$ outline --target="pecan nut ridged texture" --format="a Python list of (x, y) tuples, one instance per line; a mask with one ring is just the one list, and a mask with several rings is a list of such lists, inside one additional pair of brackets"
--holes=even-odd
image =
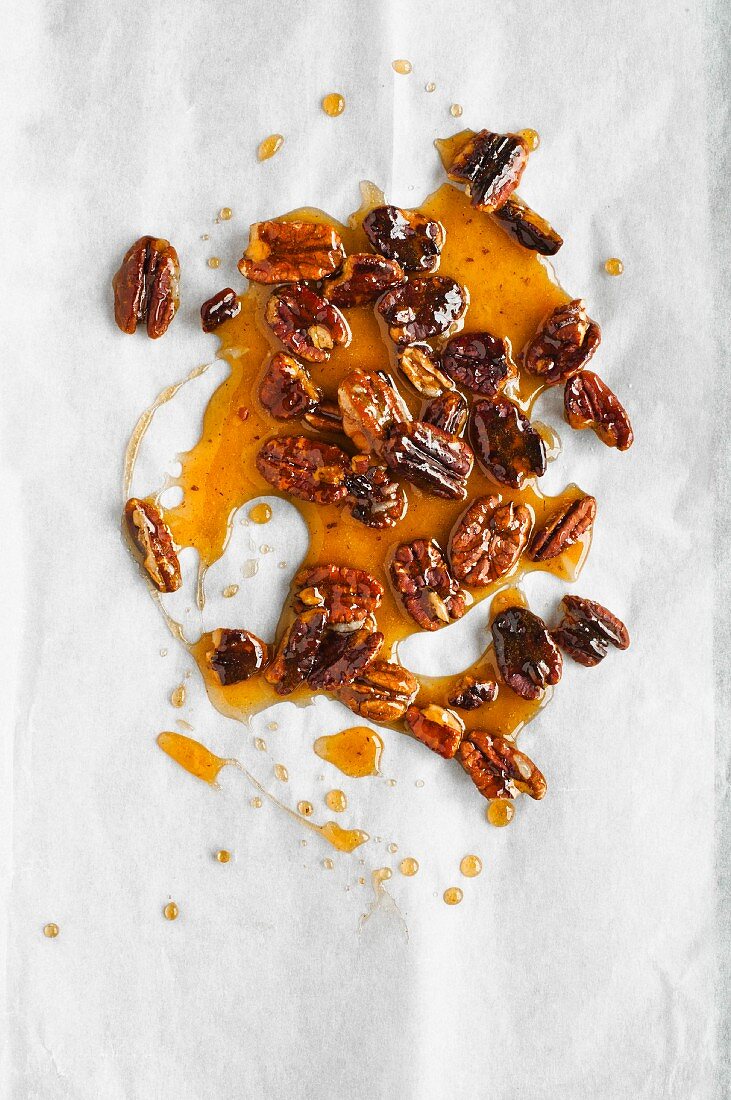
[(548, 222), (534, 211), (522, 200), (513, 194), (499, 209), (494, 212), (494, 216), (507, 231), (525, 248), (546, 256), (554, 256), (563, 245), (563, 239)]
[(256, 460), (257, 468), (266, 481), (278, 490), (300, 499), (321, 504), (337, 503), (347, 496), (346, 476), (350, 468), (350, 458), (345, 452), (335, 445), (315, 441), (303, 436), (282, 436), (267, 441), (260, 450)]
[(418, 539), (410, 543), (404, 543), (397, 548), (390, 566), (390, 574), (394, 587), (399, 594), (406, 610), (416, 623), (424, 629), (432, 631), (462, 617), (466, 609), (465, 595), (452, 575), (439, 546), (434, 540)]
[(630, 644), (629, 632), (623, 622), (605, 607), (593, 601), (573, 595), (567, 595), (561, 600), (565, 614), (559, 625), (552, 633), (557, 643), (572, 659), (586, 667), (593, 667), (602, 661), (606, 655), (610, 644), (621, 650), (626, 650)]
[(462, 333), (449, 339), (442, 353), (441, 366), (448, 376), (465, 389), (484, 397), (495, 397), (510, 379), (517, 375), (517, 367), (513, 360), (511, 342), (506, 338), (497, 337), (488, 332), (478, 332)]
[(282, 286), (272, 293), (265, 306), (264, 319), (277, 337), (291, 353), (309, 362), (319, 363), (328, 360), (334, 348), (348, 345), (351, 338), (350, 328), (341, 312), (318, 293), (304, 283), (295, 283)]
[(527, 755), (519, 751), (510, 740), (479, 730), (471, 730), (462, 742), (459, 749), (459, 760), (479, 791), (487, 799), (502, 798), (514, 799), (519, 791), (537, 800), (543, 799), (547, 789), (545, 777)]
[(347, 256), (341, 274), (323, 287), (323, 292), (330, 301), (340, 309), (349, 309), (373, 303), (389, 288), (402, 284), (406, 278), (402, 267), (396, 260), (369, 253), (355, 253)]
[(467, 289), (448, 276), (429, 276), (415, 279), (401, 286), (386, 292), (378, 303), (378, 310), (388, 326), (389, 336), (398, 345), (410, 345), (455, 330), (461, 322), (468, 308), (469, 296)]
[(365, 452), (378, 452), (390, 423), (402, 424), (410, 420), (410, 414), (390, 375), (379, 371), (364, 371), (356, 369), (347, 374), (338, 387), (338, 399), (344, 432), (352, 439), (358, 449)]
[(399, 263), (404, 270), (412, 272), (432, 273), (437, 270), (445, 237), (444, 229), (441, 223), (428, 218), (416, 211), (406, 210), (390, 205), (373, 208), (364, 219), (362, 225), (369, 242), (376, 252)]
[(528, 555), (535, 563), (555, 558), (585, 534), (593, 525), (596, 514), (596, 498), (586, 495), (562, 508), (550, 518), (546, 524), (535, 533), (528, 551)]
[(423, 708), (411, 705), (406, 712), (406, 725), (413, 735), (430, 749), (447, 760), (453, 758), (457, 753), (465, 728), (461, 718), (453, 711), (435, 704), (430, 704)]
[(448, 700), (451, 706), (464, 710), (473, 710), (492, 702), (496, 699), (499, 693), (498, 684), (492, 679), (479, 679), (469, 674), (465, 674), (457, 680), (450, 690)]
[(463, 441), (433, 425), (418, 421), (402, 425), (393, 424), (387, 429), (385, 441), (380, 446), (379, 454), (393, 471), (406, 480), (434, 495), (449, 499), (465, 499), (467, 491), (467, 480), (472, 470), (474, 458), (471, 448)]
[(241, 309), (241, 304), (233, 288), (223, 288), (201, 305), (201, 323), (204, 332), (209, 333), (214, 331), (224, 322), (237, 316)]
[(527, 369), (543, 378), (548, 385), (554, 385), (576, 374), (591, 358), (601, 342), (600, 326), (589, 317), (583, 299), (576, 299), (565, 305), (558, 306), (543, 323), (527, 346), (524, 355), (524, 362)]
[(157, 507), (153, 504), (140, 498), (130, 498), (125, 505), (124, 514), (129, 534), (142, 564), (156, 588), (162, 592), (173, 592), (181, 587), (182, 579), (179, 561), (170, 530)]
[(515, 606), (503, 610), (494, 620), (491, 627), (496, 660), (500, 674), (505, 683), (522, 698), (532, 700), (540, 698), (546, 686), (558, 683), (561, 677), (563, 664), (561, 654), (542, 619), (526, 608)]
[(459, 150), (448, 171), (449, 178), (465, 184), (473, 206), (488, 213), (498, 210), (507, 200), (517, 186), (527, 163), (529, 150), (526, 142), (521, 136), (514, 134), (499, 134), (486, 130), (480, 130)]
[(515, 567), (526, 545), (532, 526), (532, 512), (527, 506), (511, 502), (503, 503), (499, 495), (475, 498), (460, 518), (451, 536), (448, 554), (453, 574), (461, 582), (470, 586), (485, 586), (506, 575)]
[(321, 392), (313, 382), (306, 368), (292, 356), (282, 353), (276, 353), (267, 365), (259, 387), (259, 398), (263, 406), (275, 419), (284, 420), (297, 419), (314, 410), (321, 399)]
[(434, 398), (454, 389), (453, 380), (440, 369), (437, 358), (430, 345), (423, 343), (416, 343), (407, 346), (400, 352), (398, 357), (399, 369), (415, 389), (426, 398)]
[(598, 375), (588, 370), (581, 370), (567, 381), (564, 391), (564, 408), (566, 421), (573, 429), (580, 430), (591, 428), (605, 445), (625, 451), (632, 445), (634, 438), (630, 420), (626, 411), (617, 397)]
[(474, 404), (470, 415), (469, 434), (475, 454), (488, 475), (499, 483), (515, 488), (523, 488), (527, 480), (544, 475), (547, 463), (545, 442), (530, 421), (514, 403), (504, 397), (492, 401), (482, 400)]
[(330, 225), (298, 221), (292, 222), (267, 221), (251, 225), (249, 244), (238, 265), (240, 271), (249, 281), (265, 284), (293, 283), (303, 280), (317, 281), (337, 274), (343, 265), (345, 254), (340, 236)]
[(294, 581), (295, 594), (294, 603), (295, 610), (299, 612), (317, 606), (326, 607), (330, 624), (358, 622), (362, 624), (368, 615), (373, 614), (380, 605), (384, 591), (380, 581), (364, 570), (336, 565), (316, 565), (303, 568), (296, 575)]
[(371, 721), (384, 723), (397, 721), (403, 717), (418, 693), (418, 682), (411, 672), (399, 665), (377, 658), (359, 675), (350, 683), (335, 690), (336, 697), (358, 715)]
[(378, 655), (383, 645), (384, 637), (382, 633), (372, 630), (366, 625), (353, 631), (345, 632), (327, 631), (307, 679), (310, 687), (322, 690), (331, 690), (350, 683), (365, 671)]
[(343, 435), (342, 415), (338, 404), (328, 399), (321, 399), (315, 408), (304, 414), (303, 418), (309, 427), (316, 431), (325, 433)]
[(384, 529), (393, 527), (405, 516), (408, 505), (406, 493), (394, 479), (388, 467), (374, 462), (370, 455), (360, 454), (352, 457), (352, 473), (345, 478), (348, 492), (347, 503), (351, 516), (363, 525), (376, 529)]
[(469, 407), (463, 395), (456, 390), (452, 390), (432, 399), (425, 407), (422, 416), (422, 421), (440, 429), (450, 435), (459, 437), (463, 435), (469, 417)]
[(220, 683), (225, 686), (245, 681), (260, 673), (269, 662), (269, 648), (266, 643), (247, 630), (219, 629), (212, 633), (213, 649), (207, 655), (207, 662), (217, 676)]
[(315, 607), (296, 616), (279, 643), (273, 660), (264, 671), (264, 677), (273, 687), (276, 693), (282, 695), (289, 695), (305, 682), (312, 672), (316, 659), (324, 640), (328, 621), (327, 611), (322, 607)]
[(180, 269), (176, 249), (166, 240), (144, 235), (130, 247), (113, 279), (115, 320), (119, 328), (127, 334), (135, 333), (138, 323), (145, 323), (148, 338), (157, 339), (166, 332), (176, 313), (179, 303), (179, 281)]

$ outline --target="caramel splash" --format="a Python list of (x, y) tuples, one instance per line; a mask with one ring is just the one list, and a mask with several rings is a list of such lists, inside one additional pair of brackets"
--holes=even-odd
[(383, 749), (383, 742), (380, 736), (370, 728), (358, 726), (349, 728), (337, 734), (322, 736), (316, 740), (313, 746), (314, 751), (320, 758), (333, 765), (344, 774), (354, 778), (359, 778), (378, 774), (380, 760)]

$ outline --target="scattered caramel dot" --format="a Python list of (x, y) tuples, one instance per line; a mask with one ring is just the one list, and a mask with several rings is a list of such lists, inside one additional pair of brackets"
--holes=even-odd
[(253, 522), (262, 525), (268, 523), (272, 516), (272, 509), (266, 502), (261, 502), (251, 507), (249, 511), (248, 516)]
[(161, 657), (165, 657), (168, 653), (168, 649), (166, 648), (161, 648), (159, 652)]
[(179, 910), (178, 906), (174, 901), (170, 901), (165, 906), (163, 910), (163, 914), (166, 919), (170, 921), (176, 920), (179, 914)]
[(233, 211), (227, 207), (222, 207), (219, 212), (219, 219), (226, 221), (231, 219), (233, 215)]
[(470, 854), (463, 857), (460, 863), (460, 872), (466, 877), (476, 877), (482, 872), (482, 861), (477, 855)]
[(209, 268), (216, 269), (220, 267), (221, 261), (219, 257), (214, 256), (209, 258), (207, 262), (209, 267)]
[(387, 780), (387, 784), (391, 787), (395, 787), (397, 784), (397, 780), (392, 778)]
[(328, 93), (322, 100), (322, 109), (329, 117), (336, 117), (342, 114), (345, 108), (345, 99), (340, 93)]
[(232, 598), (238, 593), (239, 589), (239, 585), (235, 584), (230, 584), (223, 589), (222, 592), (223, 597), (228, 598)]
[(281, 147), (284, 141), (284, 137), (280, 134), (271, 134), (262, 141), (258, 147), (257, 154), (259, 161), (265, 161), (275, 155)]
[(540, 143), (540, 136), (536, 130), (528, 128), (518, 131), (519, 136), (523, 138), (527, 145), (530, 151), (535, 151), (538, 147)]
[(278, 568), (284, 570), (282, 569), (286, 569), (287, 565), (287, 561), (280, 561), (278, 564)]
[(364, 877), (359, 877), (358, 880), (358, 884), (361, 885), (365, 885), (366, 880), (365, 879)]
[(486, 814), (488, 820), (493, 826), (500, 827), (507, 826), (512, 820), (515, 814), (515, 807), (512, 801), (505, 799), (495, 799), (490, 802), (487, 809)]
[(436, 83), (429, 81), (425, 86), (425, 91), (428, 93), (433, 93), (436, 89)]
[(334, 861), (328, 857), (322, 860), (322, 865), (325, 869), (330, 870), (334, 868)]
[(344, 792), (339, 789), (335, 789), (328, 792), (325, 796), (325, 801), (328, 807), (334, 812), (343, 812), (347, 807), (347, 798)]
[(273, 547), (267, 544), (262, 544), (259, 549), (261, 554), (267, 554), (272, 552)]
[(255, 747), (258, 751), (266, 751), (267, 747), (266, 742), (261, 738), (256, 737), (254, 741)]
[(606, 272), (611, 276), (620, 276), (624, 270), (623, 262), (619, 258), (613, 257), (606, 260), (604, 267)]
[(259, 565), (258, 561), (255, 559), (247, 559), (242, 566), (242, 574), (245, 579), (250, 579), (256, 575), (258, 571)]
[(263, 803), (261, 797), (256, 796), (251, 799), (250, 804), (253, 808), (261, 808)]
[(424, 786), (424, 781), (420, 779), (416, 781), (415, 782), (415, 787), (418, 788), (423, 788)]
[(307, 840), (305, 839), (301, 839), (299, 843), (300, 843), (300, 846), (305, 847), (307, 846)]
[(205, 241), (210, 239), (209, 236), (209, 234), (202, 234), (200, 238), (201, 240)]
[(279, 726), (278, 722), (274, 721), (272, 721), (267, 724), (267, 728), (272, 731), (276, 731), (279, 727)]
[(419, 867), (418, 861), (412, 857), (406, 857), (399, 863), (399, 869), (402, 875), (408, 877), (412, 877), (417, 874)]
[(393, 842), (388, 844), (387, 849), (390, 853), (394, 853), (398, 851), (398, 845)]
[(413, 68), (412, 64), (409, 60), (403, 59), (397, 59), (392, 62), (392, 67), (394, 71), (401, 75), (407, 75), (411, 73)]
[(450, 887), (444, 891), (443, 898), (444, 902), (448, 905), (457, 905), (463, 900), (463, 891), (458, 887)]
[(44, 936), (48, 938), (56, 938), (59, 934), (60, 930), (59, 926), (55, 923), (49, 923), (44, 926), (43, 931)]
[(311, 816), (314, 811), (314, 808), (311, 802), (305, 800), (298, 802), (297, 807), (299, 813), (303, 816), (307, 817)]
[(231, 859), (231, 852), (228, 850), (222, 849), (217, 851), (215, 857), (218, 862), (222, 864), (228, 863)]
[(277, 779), (282, 782), (287, 782), (289, 777), (287, 769), (284, 765), (280, 764), (276, 764), (274, 768), (274, 774)]
[(186, 689), (184, 685), (180, 683), (172, 692), (170, 696), (170, 702), (173, 707), (177, 708), (181, 708), (184, 706), (186, 698)]
[(454, 103), (450, 106), (450, 113), (453, 117), (457, 118), (462, 116), (463, 112), (463, 108), (460, 104)]

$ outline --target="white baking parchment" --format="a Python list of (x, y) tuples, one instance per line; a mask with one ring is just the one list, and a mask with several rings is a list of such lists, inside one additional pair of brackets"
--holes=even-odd
[[(721, 295), (723, 25), (720, 7), (666, 2), (272, 2), (43, 0), (4, 8), (1, 432), (4, 587), (2, 828), (5, 1003), (2, 1095), (18, 1099), (284, 1098), (704, 1098), (727, 1093), (728, 926), (721, 923), (724, 865), (714, 865), (713, 471), (727, 462), (726, 427), (715, 418), (729, 386), (716, 372), (727, 306)], [(199, 303), (221, 286), (244, 287), (235, 267), (251, 222), (308, 203), (343, 218), (359, 204), (358, 181), (372, 178), (395, 203), (415, 204), (443, 178), (431, 141), (464, 126), (538, 130), (542, 138), (520, 191), (566, 235), (555, 269), (568, 291), (585, 297), (604, 334), (596, 368), (627, 402), (637, 439), (628, 455), (607, 450), (591, 434), (563, 431), (555, 392), (536, 411), (559, 428), (565, 445), (545, 481), (550, 492), (575, 479), (600, 500), (593, 549), (576, 591), (608, 605), (629, 624), (633, 647), (589, 671), (568, 662), (555, 698), (520, 740), (549, 778), (544, 802), (523, 801), (510, 829), (491, 829), (468, 778), (409, 739), (388, 732), (380, 777), (349, 781), (312, 754), (314, 737), (353, 724), (349, 711), (323, 699), (303, 711), (285, 703), (245, 727), (212, 710), (188, 654), (169, 634), (119, 535), (123, 452), (136, 420), (164, 388), (215, 357), (216, 339), (199, 331)], [(278, 502), (268, 528), (237, 525), (227, 559), (206, 580), (211, 600), (226, 583), (240, 583), (237, 598), (207, 607), (205, 625), (244, 625), (269, 637), (289, 578), (304, 547), (296, 510)], [(217, 792), (180, 770), (154, 743), (181, 718), (215, 752), (236, 757), (288, 805), (309, 797), (325, 821), (324, 792), (340, 786), (350, 799), (342, 824), (365, 828), (373, 838), (353, 855), (339, 855), (268, 802), (254, 810), (245, 775), (226, 768)], [(182, 259), (182, 307), (169, 333), (157, 342), (121, 335), (113, 323), (109, 280), (128, 244), (143, 232), (171, 238)], [(196, 437), (205, 400), (227, 369), (215, 363), (155, 419), (135, 474), (135, 490), (152, 491)], [(415, 667), (460, 670), (485, 646), (486, 606), (409, 654)], [(554, 608), (562, 588), (547, 578), (526, 587), (538, 611)], [(255, 159), (257, 142), (274, 131), (286, 140), (268, 163)], [(346, 96), (346, 113), (330, 120), (318, 105), (330, 90)], [(378, 866), (394, 870), (378, 907), (369, 874)], [(484, 861), (479, 879), (462, 878), (458, 862), (469, 851)], [(403, 855), (419, 859), (419, 875), (406, 880), (396, 868)], [(603, 273), (607, 256), (625, 261), (621, 279)], [(168, 695), (185, 682), (186, 706), (174, 711)], [(444, 905), (446, 887), (462, 887), (462, 905)], [(181, 911), (174, 924), (161, 916), (171, 898)], [(407, 77), (391, 69), (397, 57), (413, 62)], [(289, 784), (274, 779), (275, 762), (289, 768)], [(259, 563), (254, 579), (240, 574), (245, 559)], [(223, 846), (234, 854), (225, 866), (212, 857)], [(188, 588), (178, 608), (196, 607)]]

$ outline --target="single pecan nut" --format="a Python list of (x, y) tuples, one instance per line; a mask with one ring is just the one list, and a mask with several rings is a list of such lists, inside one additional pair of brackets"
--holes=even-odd
[(461, 718), (453, 711), (434, 704), (430, 704), (423, 708), (412, 705), (408, 708), (405, 719), (407, 727), (415, 737), (433, 751), (447, 759), (453, 758), (457, 753), (465, 728)]
[(565, 305), (558, 306), (543, 323), (525, 350), (524, 361), (528, 370), (543, 377), (548, 385), (554, 385), (574, 375), (590, 360), (602, 340), (600, 326), (588, 316), (583, 299), (576, 299)]
[(605, 607), (593, 601), (573, 595), (566, 595), (561, 602), (566, 614), (557, 628), (552, 633), (554, 638), (564, 651), (576, 661), (587, 667), (596, 666), (606, 655), (610, 644), (621, 650), (626, 650), (630, 643), (629, 633), (623, 622)]
[(522, 488), (528, 479), (542, 476), (546, 470), (546, 446), (541, 436), (528, 419), (514, 403), (504, 397), (493, 401), (479, 401), (474, 404), (470, 419), (470, 437), (475, 453), (488, 475), (498, 482), (514, 488)]
[(390, 573), (393, 584), (410, 616), (424, 629), (431, 631), (462, 617), (466, 609), (465, 595), (452, 575), (439, 546), (434, 540), (418, 539), (410, 543), (404, 543), (397, 548), (390, 566)]
[(566, 420), (572, 428), (579, 430), (591, 428), (605, 445), (623, 451), (629, 449), (633, 442), (634, 436), (628, 415), (617, 397), (598, 375), (588, 370), (581, 370), (567, 381), (564, 392), (564, 406)]
[(423, 422), (430, 424), (453, 436), (458, 437), (463, 435), (468, 420), (469, 410), (466, 399), (455, 389), (433, 399), (426, 405), (422, 417)]
[(555, 255), (563, 245), (563, 239), (547, 221), (530, 208), (522, 199), (514, 194), (493, 214), (500, 223), (514, 238), (523, 247), (545, 256)]
[(269, 648), (266, 643), (247, 630), (219, 629), (212, 633), (213, 649), (206, 654), (207, 663), (216, 674), (220, 683), (225, 686), (245, 681), (260, 673), (269, 662)]
[(404, 490), (393, 478), (388, 467), (375, 463), (369, 455), (359, 454), (351, 459), (352, 473), (347, 476), (346, 480), (350, 513), (358, 522), (375, 529), (383, 529), (395, 526), (406, 514), (408, 501)]
[(358, 715), (371, 721), (382, 723), (392, 723), (402, 718), (418, 693), (418, 681), (409, 671), (397, 664), (376, 658), (359, 677), (358, 676), (349, 684), (335, 690), (336, 697)]
[(427, 343), (416, 343), (406, 347), (399, 353), (398, 360), (400, 370), (419, 393), (428, 398), (433, 398), (442, 395), (445, 390), (450, 391), (455, 387), (451, 378), (440, 369), (432, 348)]
[(497, 682), (490, 679), (478, 679), (472, 675), (466, 674), (459, 678), (450, 691), (448, 699), (450, 705), (463, 710), (473, 710), (492, 702), (496, 699), (499, 691)]
[(315, 607), (296, 616), (281, 640), (273, 660), (264, 671), (264, 677), (274, 688), (278, 695), (288, 695), (307, 680), (312, 671), (319, 651), (324, 641), (328, 620), (328, 613), (324, 607)]
[(485, 397), (495, 397), (508, 381), (516, 375), (517, 367), (512, 358), (511, 342), (506, 338), (499, 338), (485, 331), (459, 334), (448, 341), (442, 353), (441, 364), (447, 375), (464, 388)]
[(555, 685), (560, 680), (562, 671), (562, 657), (543, 621), (535, 614), (523, 607), (513, 606), (500, 613), (492, 623), (492, 636), (498, 668), (505, 683), (522, 698), (531, 700), (539, 698), (547, 685)]
[(295, 596), (294, 607), (297, 612), (316, 606), (324, 606), (328, 612), (330, 624), (364, 622), (368, 615), (374, 613), (380, 605), (384, 590), (379, 581), (366, 571), (338, 565), (318, 565), (302, 568), (294, 579)]
[(204, 332), (211, 333), (223, 323), (237, 316), (241, 309), (241, 304), (233, 288), (224, 288), (203, 303), (200, 310), (202, 327)]
[(500, 496), (484, 496), (474, 499), (459, 520), (451, 536), (448, 554), (453, 574), (461, 582), (470, 586), (485, 586), (506, 575), (515, 567), (527, 542), (532, 524), (532, 514), (527, 506), (511, 502), (503, 504)]
[(267, 301), (264, 313), (265, 320), (274, 333), (290, 352), (309, 362), (323, 362), (329, 359), (332, 348), (349, 345), (351, 334), (347, 321), (338, 309), (304, 283), (280, 286)]
[(596, 515), (596, 498), (586, 495), (565, 506), (555, 513), (543, 527), (536, 532), (527, 555), (535, 562), (545, 561), (556, 557), (573, 544), (592, 526)]
[(275, 419), (284, 420), (296, 419), (315, 409), (321, 398), (321, 392), (313, 382), (306, 368), (293, 357), (284, 353), (277, 353), (270, 360), (265, 370), (259, 389), (259, 397), (263, 406)]
[(378, 655), (383, 644), (384, 638), (383, 633), (371, 630), (367, 625), (350, 632), (327, 631), (308, 678), (308, 685), (314, 689), (331, 690), (349, 684), (358, 676), (362, 675)]
[(416, 279), (386, 292), (380, 300), (377, 309), (387, 324), (391, 339), (398, 345), (408, 345), (453, 331), (459, 326), (468, 308), (469, 296), (467, 289), (451, 278), (443, 276), (431, 276)]
[(405, 210), (389, 205), (373, 208), (363, 220), (363, 229), (370, 243), (376, 252), (399, 263), (404, 270), (425, 273), (432, 273), (437, 270), (445, 237), (444, 229), (441, 223), (427, 218), (418, 212)]
[(180, 588), (182, 583), (180, 566), (170, 530), (157, 507), (148, 501), (138, 498), (131, 498), (126, 502), (124, 513), (128, 531), (143, 566), (157, 589), (162, 592), (172, 592)]
[(410, 413), (391, 376), (384, 372), (353, 370), (343, 379), (338, 388), (338, 401), (342, 416), (343, 430), (353, 441), (360, 451), (378, 451), (389, 424), (403, 424), (410, 420)]
[(297, 221), (291, 222), (265, 221), (251, 226), (249, 244), (238, 265), (240, 271), (248, 280), (265, 284), (294, 283), (303, 280), (315, 281), (337, 274), (343, 265), (345, 254), (340, 236), (330, 225)]
[(386, 437), (380, 448), (380, 455), (391, 469), (406, 480), (435, 495), (449, 499), (464, 499), (467, 492), (467, 480), (471, 472), (474, 460), (471, 448), (466, 443), (433, 425), (418, 421), (403, 425), (393, 424), (386, 430)]
[(333, 304), (342, 310), (372, 303), (383, 293), (390, 288), (402, 284), (406, 278), (403, 269), (397, 261), (381, 255), (374, 255), (370, 253), (354, 253), (347, 257), (341, 274), (324, 288), (324, 293)]
[(337, 446), (314, 441), (302, 436), (282, 436), (267, 441), (260, 450), (256, 460), (257, 468), (267, 482), (279, 490), (300, 499), (323, 504), (332, 504), (344, 499), (347, 495), (346, 476), (350, 468), (350, 457)]
[(500, 208), (507, 200), (517, 186), (527, 163), (529, 150), (526, 142), (521, 136), (514, 134), (497, 134), (484, 129), (477, 133), (459, 150), (448, 171), (449, 178), (465, 184), (473, 206), (483, 211), (492, 212)]
[(531, 759), (520, 751), (507, 739), (478, 730), (471, 730), (459, 747), (459, 761), (484, 797), (489, 799), (500, 798), (514, 799), (519, 791), (537, 800), (543, 798), (547, 789), (546, 780)]
[(303, 418), (310, 428), (320, 432), (332, 434), (343, 434), (343, 426), (342, 417), (339, 406), (336, 402), (326, 399), (322, 399), (313, 410), (304, 414)]
[(115, 321), (123, 332), (130, 334), (135, 332), (138, 323), (145, 323), (148, 337), (155, 339), (163, 335), (171, 323), (179, 305), (179, 263), (176, 250), (167, 240), (144, 236), (137, 240), (126, 253), (119, 269), (113, 278)]

